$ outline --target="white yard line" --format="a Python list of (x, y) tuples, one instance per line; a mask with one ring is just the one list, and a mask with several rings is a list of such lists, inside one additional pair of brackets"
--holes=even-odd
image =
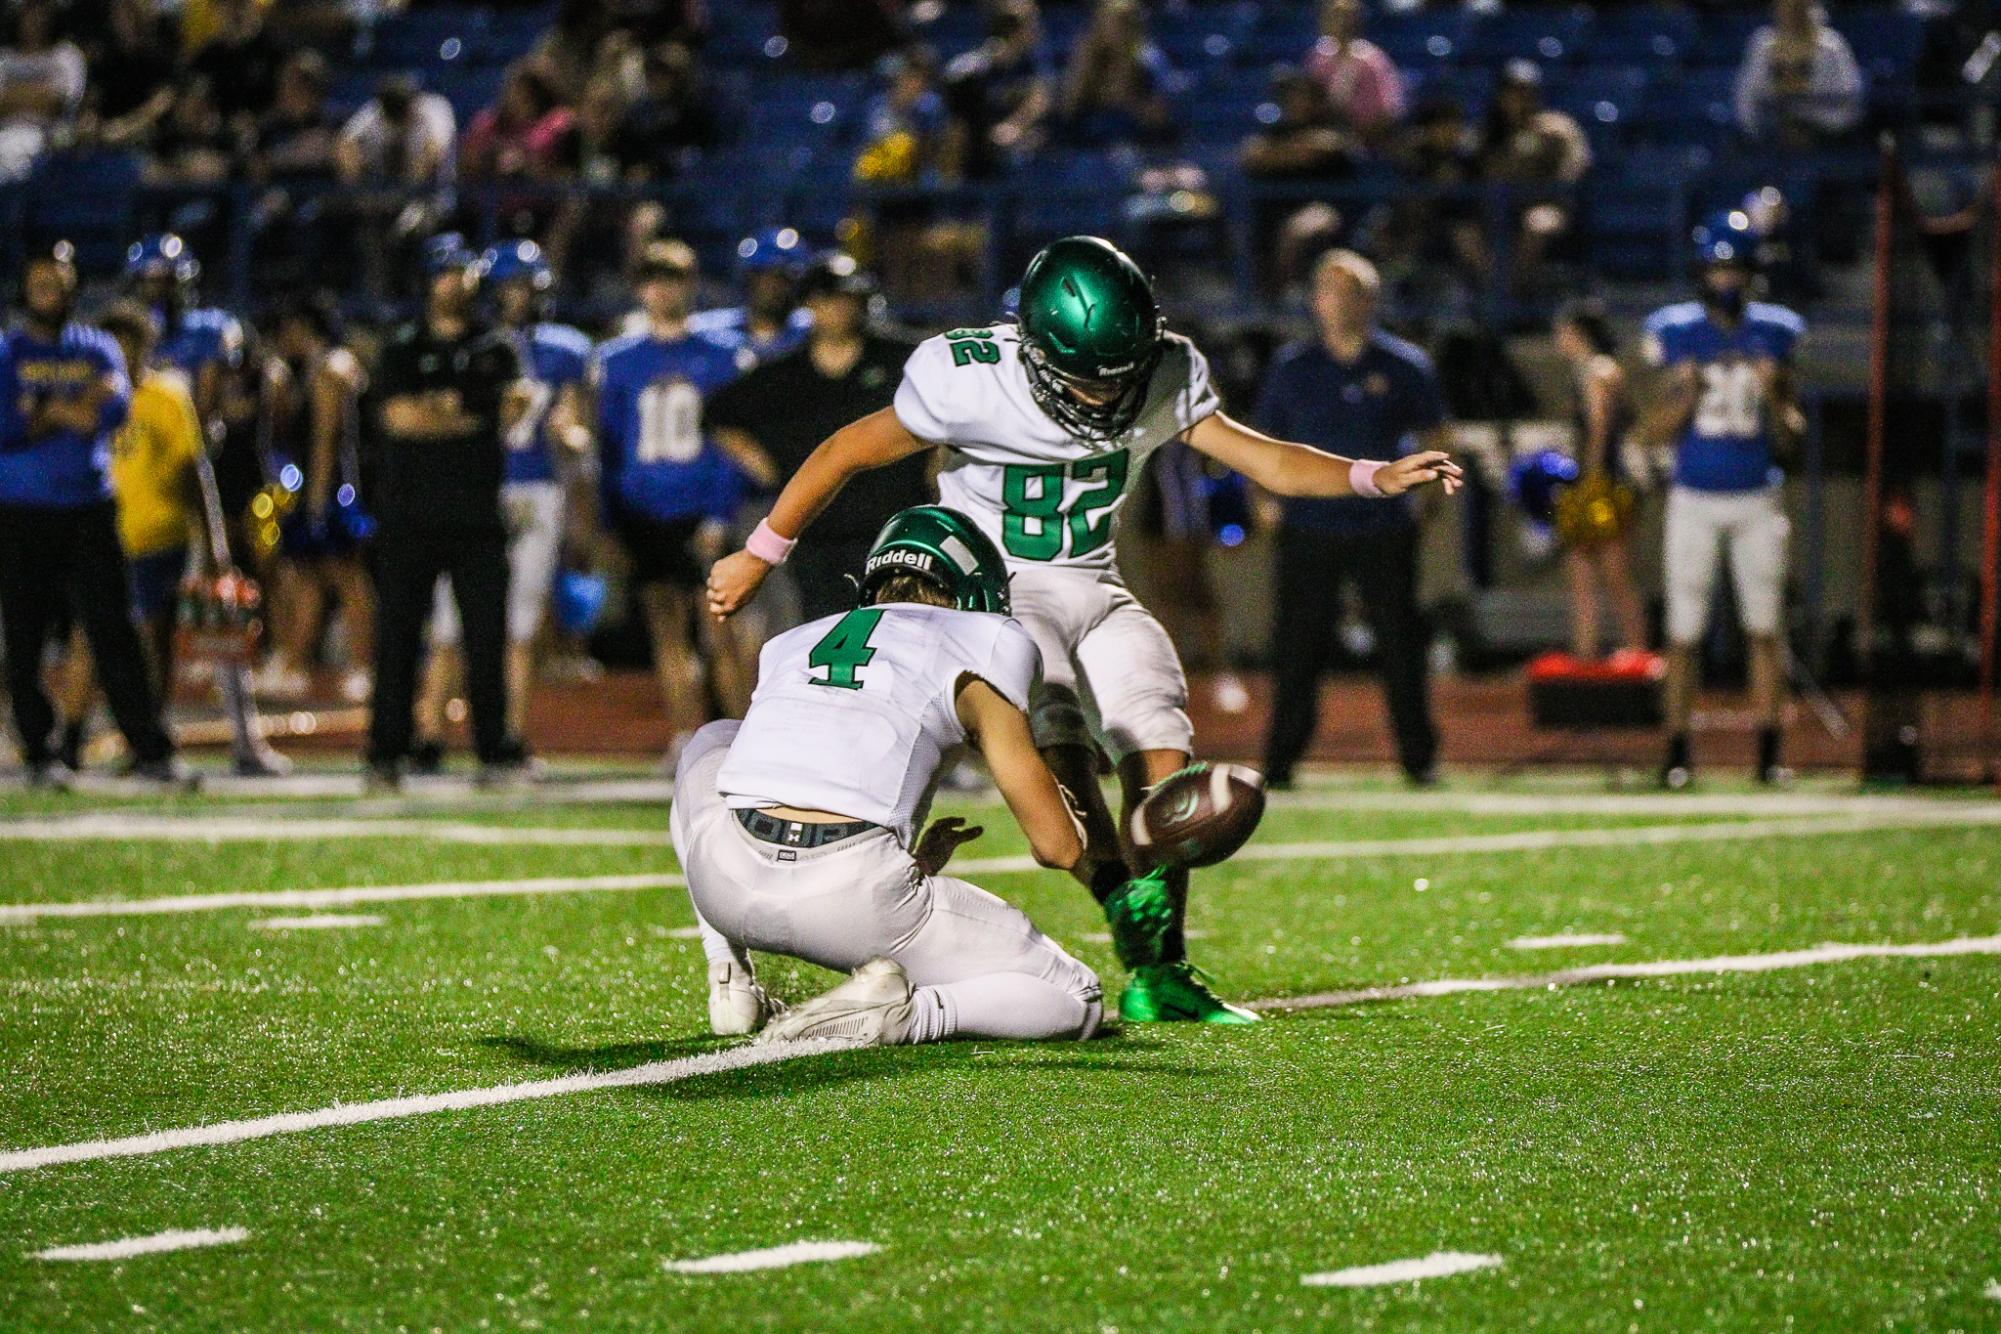
[(1992, 1301), (2001, 1302), (2001, 1280), (1991, 1280), (1985, 1285), (1984, 1294), (1987, 1299)]
[[(1752, 820), (1719, 823), (1545, 830), (1403, 839), (1251, 844), (1235, 855), (1234, 861), (1304, 861), (1545, 851), (1566, 848), (1621, 848), (1845, 834), (1890, 830), (1991, 826), (2001, 824), (2001, 805), (1938, 804), (1929, 809), (1849, 817)], [(335, 907), (366, 903), (466, 897), (621, 891), (682, 887), (685, 879), (673, 873), (455, 882), (308, 890), (247, 891), (162, 897), (0, 905), (0, 925), (66, 917), (142, 916), (249, 907)], [(966, 875), (1036, 872), (1039, 868), (1028, 855), (955, 860), (952, 871)]]
[(1628, 938), (1624, 933), (1570, 933), (1540, 936), (1522, 936), (1507, 941), (1507, 947), (1518, 950), (1538, 950), (1618, 945), (1626, 943)]
[(1301, 1285), (1323, 1287), (1363, 1287), (1391, 1285), (1500, 1267), (1504, 1261), (1500, 1255), (1441, 1251), (1422, 1257), (1301, 1276)]
[(61, 817), (0, 820), (0, 841), (161, 841), (214, 843), (231, 842), (334, 841), (357, 838), (419, 838), (474, 845), (584, 846), (671, 846), (671, 839), (663, 823), (658, 829), (526, 828), (409, 818), (292, 817), (280, 814), (179, 817), (149, 812), (95, 812)]
[(361, 904), (494, 896), (553, 895), (584, 892), (631, 891), (685, 887), (685, 879), (676, 873), (644, 874), (431, 883), (315, 889), (228, 892), (148, 898), (91, 900), (53, 903), (0, 905), (0, 925), (52, 918), (122, 917), (188, 913), (237, 908), (330, 908)]
[(549, 1079), (337, 1105), (326, 1108), (47, 1147), (0, 1152), (0, 1173), (12, 1173), (62, 1164), (158, 1154), (178, 1149), (222, 1145), (332, 1127), (371, 1123), (449, 1111), (473, 1109), (614, 1088), (654, 1086), (846, 1049), (848, 1044), (825, 1040), (771, 1045), (746, 1044), (714, 1052), (606, 1072), (580, 1073)]
[[(612, 1088), (663, 1085), (701, 1076), (853, 1049), (844, 1042), (824, 1040), (770, 1045), (745, 1044), (716, 1052), (603, 1073), (584, 1073), (543, 1080), (388, 1099), (107, 1139), (0, 1152), (0, 1175), (70, 1163), (151, 1155), (185, 1148), (214, 1146), (320, 1129), (507, 1104)], [(1456, 979), (1256, 1001), (1261, 1009), (1300, 1010), (1472, 992), (1538, 989), (1613, 979), (1720, 973), (1752, 973), (1874, 958), (1925, 958), (2001, 954), (2001, 935), (1902, 945), (1833, 945), (1767, 954), (1605, 965), (1534, 976)]]
[(249, 1234), (243, 1227), (231, 1227), (220, 1229), (179, 1230), (102, 1242), (54, 1247), (30, 1254), (30, 1258), (51, 1261), (108, 1261), (128, 1259), (137, 1256), (236, 1243), (245, 1240)]
[(1896, 795), (1845, 795), (1837, 792), (1635, 793), (1453, 791), (1447, 788), (1416, 791), (1349, 791), (1326, 789), (1271, 792), (1267, 803), (1274, 809), (1382, 811), (1421, 811), (1491, 816), (1530, 815), (1629, 816), (1801, 816), (1851, 813), (1880, 815), (1919, 812), (1957, 804), (1951, 799)]
[(2001, 934), (1928, 943), (1863, 945), (1829, 944), (1798, 950), (1697, 959), (1599, 964), (1545, 974), (1434, 980), (1394, 986), (1362, 988), (1253, 1002), (1256, 1007), (1292, 1011), (1461, 994), (1570, 987), (1603, 981), (1696, 975), (1768, 972), (1867, 959), (1892, 958), (1925, 958), (2001, 954)]
[(882, 1248), (875, 1243), (854, 1241), (800, 1242), (773, 1247), (687, 1260), (669, 1260), (662, 1263), (669, 1272), (685, 1274), (735, 1273), (782, 1268), (798, 1265), (854, 1258), (878, 1252)]
[(276, 931), (365, 928), (382, 925), (386, 918), (377, 914), (318, 914), (299, 916), (277, 916), (255, 919), (248, 924), (254, 929)]

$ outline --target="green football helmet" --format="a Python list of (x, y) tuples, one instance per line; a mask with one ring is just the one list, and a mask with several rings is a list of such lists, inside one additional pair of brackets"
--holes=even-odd
[(924, 505), (908, 508), (893, 516), (880, 531), (866, 559), (860, 583), (861, 601), (868, 603), (882, 583), (900, 574), (917, 575), (938, 586), (959, 610), (1009, 615), (1011, 608), (1006, 567), (998, 548), (964, 513), (944, 506)]
[(1087, 441), (1107, 442), (1131, 427), (1144, 407), (1150, 379), (1161, 354), (1164, 325), (1149, 279), (1129, 257), (1104, 239), (1072, 235), (1053, 242), (1032, 259), (1021, 282), (1018, 312), (1023, 363), (1034, 400), (1054, 421)]

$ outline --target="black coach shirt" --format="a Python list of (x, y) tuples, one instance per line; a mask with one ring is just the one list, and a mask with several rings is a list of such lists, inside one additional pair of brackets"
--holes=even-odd
[(387, 524), (429, 527), (497, 527), (501, 525), (499, 498), (505, 459), (501, 415), (504, 398), (522, 373), (517, 353), (504, 334), (474, 321), (459, 338), (439, 338), (425, 320), (400, 326), (382, 350), (374, 380), (377, 414), (382, 404), (395, 397), (455, 389), (463, 411), (474, 420), (473, 428), (464, 435), (438, 438), (401, 437), (381, 425), (376, 509)]
[[(826, 377), (812, 362), (809, 344), (753, 369), (717, 393), (706, 406), (705, 415), (711, 427), (730, 428), (749, 434), (770, 457), (787, 480), (823, 440), (855, 420), (890, 406), (914, 344), (875, 334), (864, 334), (861, 354), (845, 376)], [(931, 500), (924, 453), (891, 465), (855, 475), (812, 526), (812, 536), (821, 540), (872, 539), (893, 513)]]

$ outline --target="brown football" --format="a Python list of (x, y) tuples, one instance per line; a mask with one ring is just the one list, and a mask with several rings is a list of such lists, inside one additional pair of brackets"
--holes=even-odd
[(1132, 812), (1128, 834), (1139, 859), (1148, 866), (1199, 867), (1213, 865), (1230, 857), (1246, 843), (1260, 822), (1266, 803), (1264, 775), (1243, 765), (1198, 763), (1174, 774), (1157, 785)]

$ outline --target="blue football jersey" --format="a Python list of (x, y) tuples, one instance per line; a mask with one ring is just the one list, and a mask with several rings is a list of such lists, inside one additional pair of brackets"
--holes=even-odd
[(586, 378), (593, 345), (587, 336), (570, 326), (547, 322), (510, 332), (524, 371), (529, 398), (529, 412), (508, 432), (504, 479), (508, 483), (546, 482), (556, 479), (554, 443), (548, 435), (549, 413), (564, 390)]
[[(55, 342), (45, 341), (20, 328), (5, 335), (0, 367), (0, 389), (8, 398), (4, 434), (0, 434), (0, 503), (53, 508), (75, 508), (111, 499), (111, 440), (129, 410), (130, 387), (121, 350), (111, 335), (83, 323), (70, 323)], [(25, 426), (44, 401), (79, 397), (109, 373), (116, 391), (101, 409), (95, 430), (85, 433), (63, 430), (29, 440)]]
[(1700, 302), (1687, 302), (1660, 309), (1645, 322), (1645, 346), (1648, 359), (1665, 368), (1692, 363), (1700, 374), (1696, 405), (1677, 443), (1675, 484), (1705, 491), (1734, 492), (1764, 489), (1779, 482), (1779, 474), (1773, 457), (1769, 407), (1756, 365), (1766, 359), (1785, 364), (1806, 327), (1800, 316), (1786, 307), (1752, 301), (1735, 329), (1716, 324)]
[(739, 306), (712, 309), (691, 315), (688, 324), (690, 331), (707, 336), (738, 350), (743, 368), (770, 361), (795, 349), (804, 342), (812, 326), (812, 314), (804, 308), (795, 309), (779, 331), (769, 336), (753, 336), (748, 331), (748, 310)]
[(192, 383), (206, 366), (217, 362), (228, 370), (241, 366), (244, 350), (244, 336), (240, 323), (235, 316), (219, 308), (196, 308), (184, 311), (171, 326), (163, 321), (159, 340), (152, 355), (155, 363), (182, 371)]
[(739, 374), (737, 350), (712, 337), (691, 333), (670, 341), (641, 333), (612, 340), (599, 347), (593, 371), (597, 390), (600, 488), (607, 505), (662, 522), (699, 517), (726, 517), (734, 508), (743, 482), (740, 472), (703, 429), (704, 399)]

